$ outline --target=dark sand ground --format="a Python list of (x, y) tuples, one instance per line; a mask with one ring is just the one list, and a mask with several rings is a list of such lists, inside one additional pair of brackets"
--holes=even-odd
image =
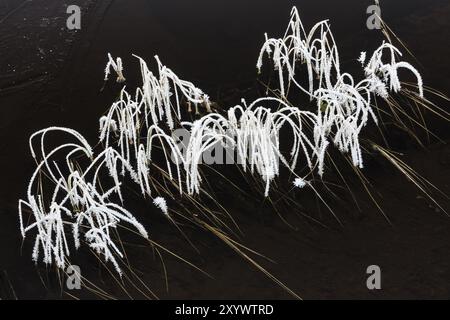
[[(155, 54), (184, 78), (191, 80), (224, 105), (236, 104), (242, 96), (250, 98), (256, 94), (254, 65), (265, 32), (277, 36), (284, 30), (293, 1), (260, 1), (256, 4), (239, 1), (165, 1), (125, 0), (81, 1), (43, 0), (24, 3), (18, 0), (4, 0), (0, 5), (0, 163), (3, 178), (0, 188), (0, 298), (66, 298), (42, 266), (37, 269), (31, 261), (31, 247), (28, 241), (23, 247), (18, 228), (17, 200), (24, 195), (27, 181), (34, 167), (28, 151), (27, 138), (35, 130), (51, 125), (62, 125), (77, 129), (92, 141), (96, 138), (97, 119), (108, 107), (120, 88), (109, 85), (101, 94), (106, 53), (124, 57), (129, 87), (138, 84), (138, 68), (130, 53), (135, 53), (149, 60)], [(336, 213), (344, 220), (344, 227), (330, 230), (311, 226), (298, 216), (297, 209), (285, 209), (284, 215), (298, 230), (292, 230), (273, 212), (262, 205), (263, 199), (253, 200), (226, 193), (226, 205), (245, 235), (240, 239), (249, 247), (271, 258), (276, 264), (258, 259), (267, 269), (301, 296), (308, 299), (345, 298), (450, 298), (450, 220), (388, 164), (375, 157), (368, 164), (365, 173), (377, 192), (376, 197), (394, 225), (389, 225), (355, 180), (352, 183), (361, 211), (348, 198), (336, 203)], [(200, 250), (200, 255), (190, 248), (174, 228), (156, 218), (150, 228), (153, 239), (182, 255), (212, 275), (214, 280), (165, 254), (164, 258), (170, 289), (166, 291), (159, 258), (153, 259), (148, 247), (133, 246), (128, 250), (130, 261), (137, 273), (160, 298), (290, 298), (285, 292), (219, 241), (197, 230), (186, 230)], [(417, 56), (426, 83), (448, 94), (450, 65), (449, 28), (450, 6), (447, 1), (423, 1), (386, 2), (383, 13), (385, 19)], [(308, 26), (320, 19), (329, 18), (342, 48), (344, 63), (352, 64), (359, 51), (370, 48), (370, 39), (375, 38), (365, 27), (366, 1), (316, 1), (298, 3), (303, 18)], [(427, 152), (399, 138), (392, 144), (405, 154), (404, 160), (449, 195), (450, 147), (433, 141)], [(84, 274), (118, 298), (127, 296), (98, 271), (94, 259), (82, 256)], [(83, 10), (81, 31), (76, 32), (65, 30), (65, 7), (76, 2)], [(374, 263), (382, 268), (382, 291), (368, 291), (365, 285), (366, 267)], [(430, 124), (445, 141), (449, 141), (448, 126), (437, 121)], [(449, 202), (439, 197), (442, 207), (450, 211)], [(80, 297), (93, 297), (88, 292), (72, 293)], [(138, 217), (145, 216), (147, 209), (136, 210)], [(131, 289), (131, 297), (144, 297)], [(314, 206), (305, 208), (309, 212), (316, 210)]]

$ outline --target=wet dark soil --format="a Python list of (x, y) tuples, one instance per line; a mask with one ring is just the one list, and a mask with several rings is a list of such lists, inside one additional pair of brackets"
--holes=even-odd
[[(52, 125), (68, 126), (81, 132), (91, 141), (95, 141), (99, 117), (110, 105), (120, 88), (109, 83), (103, 91), (103, 70), (108, 52), (123, 58), (129, 87), (139, 85), (138, 66), (131, 53), (150, 59), (156, 54), (182, 77), (194, 82), (224, 106), (232, 105), (244, 97), (250, 100), (259, 94), (256, 78), (255, 62), (265, 32), (278, 36), (284, 31), (291, 6), (297, 4), (306, 27), (321, 19), (330, 19), (342, 51), (344, 65), (350, 67), (361, 50), (369, 50), (382, 38), (365, 28), (367, 1), (236, 1), (148, 1), (142, 0), (62, 1), (44, 0), (38, 1), (6, 0), (0, 4), (0, 164), (3, 173), (0, 188), (0, 298), (71, 298), (60, 290), (52, 271), (32, 264), (30, 243), (22, 243), (18, 227), (17, 200), (24, 196), (27, 181), (34, 167), (28, 149), (28, 137), (33, 131)], [(358, 202), (357, 206), (348, 195), (330, 201), (336, 214), (343, 220), (343, 227), (321, 227), (301, 217), (302, 213), (325, 219), (330, 214), (305, 196), (297, 195), (298, 206), (280, 206), (279, 212), (291, 226), (287, 225), (259, 194), (249, 199), (230, 191), (219, 178), (213, 177), (219, 196), (242, 230), (241, 242), (271, 259), (276, 263), (255, 257), (264, 267), (305, 299), (352, 298), (450, 298), (450, 219), (388, 163), (377, 156), (369, 154), (365, 173), (372, 185), (373, 195), (391, 221), (390, 225), (367, 195), (356, 177), (349, 177), (349, 183)], [(220, 241), (199, 228), (187, 226), (184, 230), (200, 252), (195, 251), (167, 221), (154, 217), (153, 208), (143, 207), (130, 198), (128, 205), (148, 226), (153, 239), (187, 259), (210, 274), (212, 279), (167, 254), (163, 254), (168, 282), (167, 290), (160, 259), (149, 247), (130, 236), (127, 248), (128, 258), (138, 276), (161, 298), (290, 298), (288, 294)], [(383, 17), (416, 56), (427, 84), (448, 94), (450, 66), (449, 27), (450, 6), (447, 1), (431, 0), (383, 2)], [(401, 158), (444, 192), (450, 195), (450, 149), (444, 142), (450, 139), (447, 124), (430, 117), (428, 124), (444, 141), (431, 140), (427, 151), (394, 136), (393, 145), (405, 155)], [(88, 253), (81, 252), (78, 258), (84, 275), (116, 297), (144, 298), (142, 294), (128, 286), (129, 296), (117, 285)], [(77, 32), (66, 30), (67, 4), (78, 4), (82, 9), (82, 29)], [(366, 288), (366, 267), (375, 264), (382, 269), (382, 290), (371, 291)], [(86, 291), (70, 293), (77, 297), (92, 298), (96, 296)], [(450, 210), (449, 200), (436, 196), (444, 209)]]

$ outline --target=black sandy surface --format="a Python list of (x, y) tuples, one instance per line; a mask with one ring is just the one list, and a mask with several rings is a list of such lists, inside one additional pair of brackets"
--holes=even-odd
[[(0, 3), (0, 165), (2, 172), (0, 196), (0, 298), (67, 298), (52, 281), (47, 281), (45, 269), (33, 267), (29, 243), (23, 247), (18, 228), (17, 200), (24, 195), (27, 181), (34, 167), (29, 154), (27, 140), (32, 131), (52, 125), (68, 126), (77, 129), (92, 141), (96, 138), (97, 119), (108, 107), (120, 88), (109, 86), (100, 94), (107, 51), (124, 59), (128, 87), (138, 84), (138, 69), (131, 52), (150, 60), (154, 53), (184, 78), (191, 80), (227, 106), (237, 102), (241, 96), (252, 98), (256, 75), (254, 67), (264, 31), (277, 36), (284, 31), (291, 5), (297, 4), (307, 27), (319, 19), (329, 18), (343, 49), (343, 61), (351, 64), (361, 49), (368, 48), (372, 35), (365, 27), (367, 1), (247, 1), (157, 1), (135, 0), (71, 1), (51, 0), (31, 1), (7, 0)], [(282, 213), (298, 230), (292, 230), (274, 213), (256, 201), (229, 194), (226, 204), (245, 234), (241, 239), (249, 247), (271, 258), (276, 264), (259, 261), (271, 272), (304, 298), (450, 298), (450, 219), (385, 162), (375, 158), (365, 171), (377, 192), (376, 197), (394, 225), (389, 225), (358, 184), (354, 184), (361, 211), (349, 201), (338, 202), (335, 211), (344, 221), (344, 228), (329, 230), (306, 225), (294, 209)], [(209, 236), (192, 231), (190, 235), (200, 250), (200, 255), (193, 251), (171, 226), (156, 220), (150, 230), (154, 239), (187, 258), (213, 276), (213, 280), (175, 259), (165, 256), (169, 285), (166, 291), (159, 260), (143, 253), (147, 248), (136, 246), (129, 251), (130, 259), (140, 277), (162, 298), (290, 298), (286, 293), (223, 244)], [(448, 94), (450, 69), (449, 24), (450, 7), (446, 1), (398, 1), (384, 5), (383, 16), (420, 60), (426, 83)], [(435, 142), (426, 152), (405, 141), (396, 141), (396, 145), (405, 155), (403, 159), (449, 195), (450, 147)], [(69, 31), (65, 28), (66, 4), (79, 4), (83, 11), (81, 32)], [(382, 290), (374, 292), (366, 289), (366, 267), (373, 264), (380, 265), (382, 272)], [(117, 287), (99, 279), (103, 287), (116, 296), (127, 297)], [(449, 142), (448, 126), (435, 122), (439, 135)], [(86, 258), (90, 276), (99, 278), (94, 260)], [(449, 201), (440, 198), (442, 206), (450, 211)], [(93, 297), (86, 292), (73, 293), (81, 297)]]

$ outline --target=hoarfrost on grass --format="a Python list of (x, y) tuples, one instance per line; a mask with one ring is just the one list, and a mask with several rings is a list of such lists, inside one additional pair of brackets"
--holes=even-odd
[[(113, 264), (117, 272), (121, 275), (120, 262), (123, 254), (115, 242), (115, 231), (122, 223), (131, 226), (144, 238), (148, 238), (147, 232), (131, 213), (115, 202), (123, 203), (122, 182), (127, 174), (139, 187), (143, 196), (152, 198), (151, 181), (154, 152), (162, 152), (165, 160), (165, 170), (169, 179), (175, 180), (181, 196), (184, 190), (190, 195), (201, 193), (201, 156), (218, 144), (225, 144), (237, 153), (243, 171), (259, 175), (264, 185), (264, 196), (269, 196), (271, 184), (280, 174), (280, 164), (294, 173), (300, 161), (304, 161), (311, 172), (316, 170), (321, 177), (325, 170), (325, 155), (330, 144), (334, 144), (341, 152), (349, 153), (354, 166), (363, 167), (360, 134), (369, 121), (378, 122), (371, 106), (377, 96), (387, 100), (392, 92), (399, 92), (402, 88), (398, 75), (398, 69), (407, 69), (416, 77), (419, 96), (423, 98), (423, 83), (419, 72), (407, 62), (398, 61), (402, 53), (391, 44), (385, 42), (370, 56), (363, 51), (358, 60), (364, 69), (364, 78), (358, 82), (350, 74), (341, 71), (339, 52), (328, 21), (320, 21), (307, 33), (294, 6), (286, 32), (281, 39), (266, 36), (257, 61), (257, 69), (261, 71), (267, 55), (277, 73), (281, 97), (262, 97), (248, 104), (243, 99), (241, 104), (228, 109), (225, 114), (213, 112), (209, 96), (191, 82), (181, 79), (156, 56), (157, 76), (152, 72), (144, 60), (136, 55), (141, 69), (142, 85), (132, 94), (123, 88), (118, 99), (99, 120), (99, 141), (103, 147), (97, 156), (83, 136), (72, 128), (52, 127), (37, 132), (30, 137), (30, 149), (37, 166), (28, 185), (26, 200), (19, 200), (20, 230), (24, 238), (32, 231), (36, 233), (32, 257), (36, 262), (41, 258), (47, 264), (53, 263), (63, 269), (70, 254), (70, 236), (76, 249), (84, 242), (107, 261)], [(315, 108), (315, 112), (288, 102), (289, 91), (295, 88), (307, 96)], [(105, 71), (105, 81), (113, 69), (117, 76), (117, 82), (124, 82), (122, 58), (113, 59), (109, 53)], [(66, 134), (72, 141), (47, 150), (46, 136), (50, 133)], [(174, 128), (184, 128), (190, 132), (190, 138), (183, 151), (172, 134)], [(182, 106), (190, 111), (194, 104), (196, 114), (200, 113), (199, 106), (205, 107), (206, 114), (191, 122), (182, 120)], [(289, 155), (283, 155), (280, 144), (280, 133), (286, 127), (292, 136)], [(152, 202), (165, 214), (169, 214), (166, 200), (158, 195)], [(50, 202), (45, 198), (41, 186), (44, 182), (53, 186)], [(24, 207), (31, 211), (33, 219), (28, 226), (24, 224)], [(297, 177), (293, 182), (294, 187), (303, 188), (309, 183)], [(299, 72), (306, 70), (307, 86), (300, 85)], [(34, 141), (39, 137), (39, 148), (34, 148)], [(64, 160), (58, 160), (61, 153)]]

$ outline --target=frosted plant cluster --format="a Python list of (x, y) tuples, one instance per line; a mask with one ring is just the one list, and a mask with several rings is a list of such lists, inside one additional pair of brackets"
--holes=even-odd
[[(202, 178), (200, 167), (202, 155), (218, 144), (231, 146), (238, 155), (243, 171), (259, 175), (265, 186), (265, 196), (269, 195), (271, 182), (280, 174), (280, 164), (291, 171), (295, 178), (293, 185), (300, 189), (310, 184), (294, 172), (301, 159), (311, 171), (317, 170), (320, 176), (324, 173), (324, 161), (328, 145), (333, 144), (342, 152), (349, 152), (355, 166), (363, 167), (359, 136), (363, 127), (371, 120), (378, 122), (371, 106), (376, 95), (387, 100), (390, 93), (402, 90), (397, 70), (404, 68), (416, 76), (420, 96), (423, 96), (422, 80), (417, 70), (408, 63), (396, 60), (402, 55), (391, 43), (384, 43), (367, 59), (367, 53), (362, 53), (358, 60), (363, 65), (365, 78), (357, 82), (352, 75), (341, 71), (338, 49), (327, 21), (319, 22), (307, 33), (304, 29), (296, 8), (293, 8), (289, 25), (282, 39), (266, 38), (257, 62), (257, 68), (261, 71), (267, 55), (278, 75), (280, 97), (262, 97), (248, 105), (243, 99), (241, 104), (228, 109), (226, 113), (213, 112), (208, 95), (191, 83), (181, 79), (156, 56), (157, 74), (153, 73), (143, 59), (136, 56), (141, 66), (142, 85), (132, 94), (123, 88), (118, 99), (99, 120), (99, 141), (103, 148), (97, 156), (80, 133), (68, 128), (49, 128), (36, 132), (30, 139), (31, 153), (38, 163), (27, 188), (27, 198), (19, 202), (20, 229), (24, 238), (33, 231), (35, 235), (35, 244), (32, 257), (36, 262), (40, 257), (47, 264), (53, 263), (62, 268), (66, 265), (71, 246), (78, 248), (83, 242), (114, 265), (120, 275), (119, 259), (124, 255), (115, 244), (114, 233), (119, 225), (126, 224), (132, 227), (144, 238), (148, 237), (146, 230), (122, 205), (122, 181), (127, 174), (139, 187), (143, 197), (150, 197), (157, 208), (167, 215), (171, 214), (164, 197), (152, 195), (151, 171), (155, 152), (164, 156), (165, 167), (158, 164), (158, 170), (164, 170), (178, 187), (181, 196), (186, 191), (189, 195), (200, 194)], [(296, 88), (308, 97), (313, 107), (303, 108), (288, 102), (290, 88)], [(72, 141), (47, 151), (45, 136), (50, 132), (68, 135)], [(111, 67), (117, 74), (119, 82), (124, 80), (121, 58), (113, 59), (108, 53), (108, 62), (105, 72), (105, 80), (109, 76)], [(175, 128), (186, 128), (191, 134), (184, 151), (172, 134)], [(280, 143), (281, 129), (290, 131), (292, 144), (288, 156), (282, 153)], [(193, 104), (198, 115), (200, 105), (208, 112), (194, 121), (182, 121), (183, 107), (192, 112)], [(302, 85), (298, 75), (304, 69), (306, 73), (306, 85)], [(25, 224), (24, 211), (32, 212), (32, 218)], [(34, 143), (39, 138), (39, 148), (35, 150)], [(51, 198), (44, 197), (50, 187)]]
[[(387, 100), (390, 91), (398, 92), (401, 88), (401, 83), (398, 77), (398, 69), (403, 68), (409, 70), (416, 76), (420, 97), (423, 97), (423, 86), (422, 79), (419, 73), (413, 66), (406, 62), (398, 62), (396, 57), (401, 57), (401, 52), (391, 44), (383, 43), (373, 54), (370, 59), (366, 62), (367, 53), (363, 52), (358, 60), (363, 66), (366, 78), (357, 82), (352, 75), (341, 71), (339, 53), (335, 40), (328, 21), (322, 21), (313, 26), (308, 34), (305, 30), (295, 7), (291, 11), (291, 20), (283, 38), (276, 39), (265, 36), (266, 40), (261, 50), (257, 63), (257, 69), (261, 71), (264, 56), (269, 56), (278, 75), (281, 97), (286, 98), (291, 87), (295, 87), (308, 96), (317, 108), (317, 120), (314, 126), (314, 141), (319, 163), (319, 174), (323, 175), (323, 164), (325, 152), (330, 140), (343, 152), (350, 152), (354, 165), (362, 168), (363, 162), (359, 140), (359, 134), (370, 118), (377, 123), (377, 119), (371, 107), (374, 94)], [(301, 64), (306, 71), (307, 85), (302, 85), (297, 74)]]
[[(121, 198), (120, 188), (121, 184), (117, 177), (117, 165), (126, 161), (112, 148), (107, 148), (94, 158), (92, 148), (84, 138), (77, 132), (71, 129), (60, 127), (51, 127), (34, 133), (30, 138), (30, 147), (32, 155), (38, 164), (29, 182), (27, 190), (27, 199), (19, 201), (20, 228), (23, 237), (35, 228), (37, 232), (32, 257), (36, 262), (41, 255), (43, 260), (47, 264), (55, 263), (59, 268), (65, 268), (70, 251), (70, 247), (67, 237), (71, 235), (75, 248), (79, 248), (82, 240), (91, 248), (104, 257), (105, 261), (111, 261), (120, 275), (121, 270), (115, 257), (123, 255), (110, 236), (119, 224), (128, 224), (144, 237), (149, 238), (146, 230), (129, 211), (109, 199), (115, 195)], [(70, 139), (75, 141), (59, 145), (50, 151), (46, 150), (46, 135), (51, 132), (68, 135)], [(112, 177), (113, 182), (108, 189), (104, 189), (98, 178), (100, 170), (106, 170)], [(31, 211), (35, 220), (25, 227), (23, 213), (27, 209)], [(79, 161), (80, 157), (86, 158), (88, 165), (82, 170)], [(65, 159), (61, 162), (55, 161), (57, 153), (64, 152)], [(45, 190), (51, 194), (50, 203), (47, 207), (44, 197)], [(35, 139), (39, 141), (39, 148), (35, 149), (33, 145)], [(43, 183), (44, 180), (50, 180), (51, 184)], [(132, 173), (131, 169), (125, 162), (125, 166)], [(51, 189), (47, 189), (48, 185), (52, 185)]]

